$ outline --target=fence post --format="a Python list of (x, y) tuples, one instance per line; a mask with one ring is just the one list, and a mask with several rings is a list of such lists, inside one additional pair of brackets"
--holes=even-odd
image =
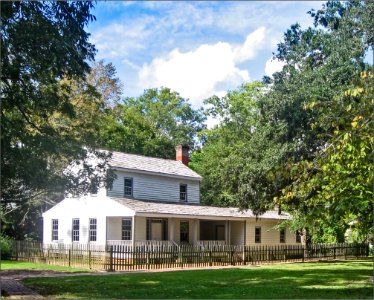
[(68, 265), (70, 268), (71, 264), (71, 249), (69, 249), (68, 252)]
[(233, 265), (234, 265), (233, 257), (234, 255), (233, 254), (234, 252), (231, 248), (230, 251), (230, 264)]
[(147, 269), (150, 269), (150, 253), (149, 249), (146, 248), (146, 257)]
[(209, 266), (212, 266), (212, 252), (210, 249), (209, 254)]
[(333, 257), (335, 261), (336, 258), (336, 247), (334, 247), (333, 250)]
[(90, 249), (88, 255), (89, 265), (89, 269), (92, 269), (91, 264), (91, 251)]
[(301, 247), (302, 251), (302, 261), (304, 264), (305, 260), (305, 251), (303, 246)]
[(113, 264), (113, 246), (112, 244), (109, 248), (109, 254), (110, 256), (109, 265), (110, 263), (109, 267), (109, 271), (114, 271)]
[(243, 254), (242, 252), (243, 258), (242, 257), (243, 262), (243, 265), (246, 265), (246, 256), (245, 249), (245, 245), (243, 245)]
[(179, 263), (181, 268), (183, 268), (183, 253), (181, 249), (182, 248), (179, 248), (178, 257)]

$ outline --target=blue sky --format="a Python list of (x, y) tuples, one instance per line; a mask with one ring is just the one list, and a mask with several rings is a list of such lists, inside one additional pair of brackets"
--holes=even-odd
[(102, 59), (115, 65), (119, 77), (124, 86), (124, 96), (140, 96), (146, 88), (161, 87), (168, 87), (178, 92), (195, 107), (201, 106), (204, 99), (214, 94), (222, 96), (229, 90), (235, 89), (244, 82), (260, 79), (265, 75), (270, 75), (280, 67), (280, 62), (270, 60), (277, 44), (291, 24), (298, 22), (305, 28), (312, 25), (312, 19), (306, 12), (312, 8), (319, 9), (325, 1), (177, 1), (173, 2), (159, 1), (98, 1), (93, 13), (98, 20), (89, 25), (88, 30), (91, 34), (91, 42), (95, 44), (98, 51), (96, 59)]

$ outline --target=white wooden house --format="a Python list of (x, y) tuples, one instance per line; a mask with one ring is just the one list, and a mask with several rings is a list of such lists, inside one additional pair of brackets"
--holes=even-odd
[(275, 211), (270, 211), (256, 218), (250, 210), (241, 212), (236, 208), (226, 208), (200, 205), (200, 183), (203, 178), (187, 167), (188, 161), (188, 149), (181, 146), (176, 146), (176, 160), (169, 160), (117, 152), (113, 152), (109, 166), (115, 170), (117, 177), (110, 190), (101, 189), (96, 195), (84, 196), (77, 198), (68, 197), (43, 214), (43, 243), (94, 243), (99, 245), (110, 244), (126, 244), (133, 245), (141, 243), (177, 243), (202, 244), (213, 243), (239, 245), (262, 245), (295, 244), (300, 243), (300, 237), (286, 229), (279, 231), (273, 228), (281, 221), (289, 217), (284, 214), (279, 214)]

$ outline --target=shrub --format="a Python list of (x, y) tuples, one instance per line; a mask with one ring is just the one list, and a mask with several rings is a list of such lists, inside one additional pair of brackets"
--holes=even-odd
[(3, 260), (10, 259), (12, 251), (12, 238), (11, 238), (6, 235), (0, 234), (0, 244), (1, 256), (1, 260)]

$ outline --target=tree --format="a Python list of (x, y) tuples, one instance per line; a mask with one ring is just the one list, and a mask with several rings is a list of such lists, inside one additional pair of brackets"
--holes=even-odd
[(261, 213), (269, 209), (269, 204), (273, 201), (264, 201), (268, 198), (272, 199), (276, 182), (269, 179), (268, 174), (287, 148), (287, 144), (281, 144), (278, 138), (282, 136), (284, 126), (273, 127), (264, 122), (261, 111), (260, 101), (266, 91), (265, 86), (257, 81), (250, 84), (244, 84), (237, 90), (231, 91), (224, 98), (212, 97), (205, 102), (212, 106), (207, 113), (217, 116), (221, 119), (221, 123), (218, 127), (204, 132), (204, 138), (205, 142), (201, 150), (194, 153), (191, 159), (191, 167), (203, 176), (202, 191), (202, 201), (207, 204), (239, 206), (244, 209), (249, 207), (256, 213)]
[(303, 215), (297, 214), (296, 219), (303, 218), (303, 224), (308, 226), (316, 241), (333, 242), (344, 240), (344, 235), (347, 229), (353, 227), (356, 233), (355, 241), (362, 242), (367, 242), (372, 234), (373, 214), (372, 216), (373, 194), (372, 186), (373, 180), (373, 150), (374, 140), (372, 135), (373, 121), (373, 72), (362, 72), (360, 79), (355, 80), (355, 88), (347, 90), (339, 97), (323, 102), (313, 102), (307, 105), (304, 109), (319, 111), (318, 117), (313, 124), (326, 124), (335, 128), (325, 146), (317, 152), (312, 161), (301, 161), (291, 169), (292, 184), (285, 188), (281, 200), (290, 211), (299, 211), (299, 198), (304, 199), (303, 204), (309, 212)]
[(122, 102), (113, 107), (111, 115), (102, 130), (102, 143), (105, 147), (115, 150), (138, 154), (172, 159), (176, 157), (174, 147), (178, 144), (187, 144), (192, 148), (194, 147), (196, 134), (206, 126), (203, 123), (205, 119), (201, 109), (194, 110), (187, 100), (183, 99), (177, 92), (173, 92), (167, 88), (151, 89), (145, 91), (144, 94), (136, 98), (127, 98)]
[[(84, 159), (93, 139), (86, 141), (88, 135), (81, 137), (65, 128), (62, 120), (73, 122), (77, 116), (76, 106), (72, 101), (72, 88), (65, 81), (82, 80), (90, 69), (88, 61), (93, 60), (95, 53), (95, 47), (88, 42), (89, 34), (85, 32), (84, 27), (96, 18), (90, 13), (93, 3), (89, 1), (70, 2), (64, 1), (50, 2), (28, 1), (1, 2), (1, 98), (1, 183), (2, 187), (1, 204), (1, 218), (4, 230), (18, 238), (22, 238), (32, 230), (36, 217), (47, 200), (53, 200), (54, 195), (57, 199), (68, 183), (62, 172), (72, 159)], [(60, 122), (55, 123), (57, 116)]]
[[(233, 108), (219, 126), (205, 134), (205, 143), (201, 151), (193, 155), (193, 166), (205, 176), (204, 180), (210, 191), (201, 197), (210, 201), (217, 198), (221, 205), (237, 204), (244, 208), (249, 207), (259, 214), (277, 204), (294, 216), (290, 224), (294, 230), (308, 229), (315, 241), (343, 241), (346, 227), (354, 221), (356, 228), (361, 228), (364, 236), (370, 231), (371, 194), (367, 185), (371, 178), (372, 144), (366, 129), (370, 128), (370, 96), (371, 90), (362, 88), (363, 83), (358, 84), (360, 73), (372, 68), (364, 61), (366, 51), (372, 44), (372, 2), (351, 1), (347, 2), (329, 1), (319, 10), (309, 12), (315, 21), (313, 27), (302, 30), (298, 24), (293, 25), (286, 31), (283, 42), (279, 44), (275, 57), (285, 62), (283, 69), (273, 75), (273, 79), (267, 78), (262, 93), (254, 97), (250, 90), (231, 93), (224, 99), (210, 101), (214, 108), (212, 113), (225, 111), (227, 100), (234, 101)], [(355, 93), (356, 97), (348, 97), (345, 93)], [(360, 126), (360, 130), (355, 129), (351, 132), (352, 126)], [(339, 145), (339, 152), (334, 145)]]
[[(367, 13), (374, 5), (370, 2), (351, 1), (346, 3), (332, 1), (326, 3), (321, 10), (309, 12), (314, 19), (314, 28), (303, 31), (295, 24), (285, 35), (285, 41), (278, 46), (277, 57), (286, 61), (286, 67), (275, 76), (272, 91), (269, 95), (270, 102), (275, 103), (272, 115), (287, 124), (288, 131), (287, 140), (293, 143), (294, 149), (285, 157), (275, 173), (282, 177), (284, 183), (278, 194), (280, 203), (294, 215), (293, 227), (307, 227), (314, 241), (335, 242), (344, 240), (344, 234), (352, 220), (361, 224), (362, 234), (367, 236), (370, 227), (371, 194), (368, 190), (367, 181), (369, 177), (372, 145), (363, 135), (364, 130), (349, 132), (351, 122), (355, 125), (353, 119), (369, 115), (370, 102), (363, 97), (342, 97), (349, 91), (357, 91), (360, 73), (370, 68), (364, 61), (365, 53), (372, 44), (370, 34), (372, 26), (367, 23)], [(353, 184), (350, 180), (354, 173), (356, 177)], [(361, 196), (355, 197), (358, 187)], [(360, 153), (354, 153), (353, 149), (360, 149)], [(356, 163), (362, 167), (354, 169)], [(335, 149), (336, 144), (340, 150)]]

